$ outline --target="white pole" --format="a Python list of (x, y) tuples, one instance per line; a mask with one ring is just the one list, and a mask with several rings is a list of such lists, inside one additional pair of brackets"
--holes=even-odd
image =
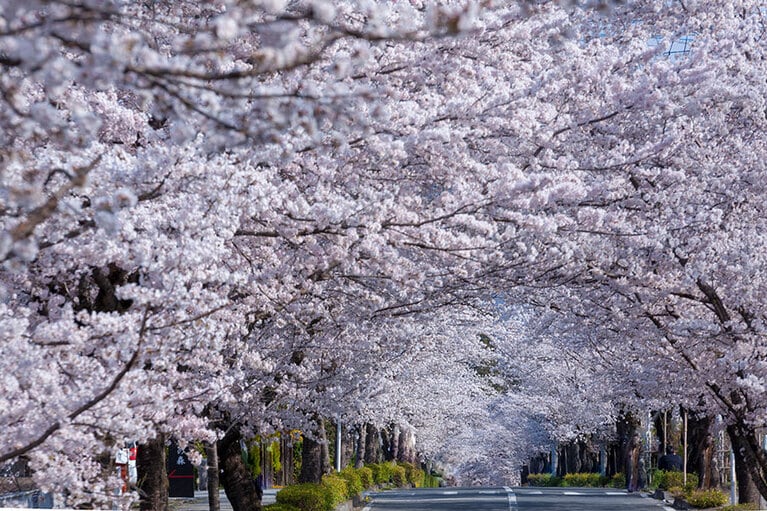
[(683, 483), (686, 487), (687, 481), (687, 466), (688, 456), (687, 433), (688, 433), (687, 429), (688, 425), (687, 421), (688, 417), (687, 410), (685, 410), (684, 415), (684, 422), (683, 426), (684, 434), (684, 446), (683, 469)]
[(336, 438), (335, 461), (335, 468), (337, 472), (341, 472), (341, 458), (342, 440), (342, 436), (341, 434), (342, 430), (342, 426), (340, 416), (338, 416), (336, 420)]
[(736, 480), (735, 459), (735, 455), (734, 450), (731, 446), (730, 455), (730, 503), (734, 506), (737, 502), (736, 493)]

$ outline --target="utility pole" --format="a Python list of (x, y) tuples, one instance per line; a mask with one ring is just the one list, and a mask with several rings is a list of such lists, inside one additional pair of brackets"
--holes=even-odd
[(688, 450), (687, 438), (688, 432), (687, 428), (688, 426), (688, 413), (686, 409), (684, 411), (684, 422), (683, 426), (684, 438), (684, 447), (683, 470), (683, 483), (686, 487), (687, 481), (687, 472)]
[(342, 425), (341, 421), (340, 416), (336, 416), (336, 430), (335, 453), (335, 468), (337, 472), (341, 472), (341, 461), (342, 439)]
[(730, 454), (730, 503), (733, 505), (737, 504), (736, 489), (736, 480), (735, 459), (735, 455), (733, 447), (731, 445)]

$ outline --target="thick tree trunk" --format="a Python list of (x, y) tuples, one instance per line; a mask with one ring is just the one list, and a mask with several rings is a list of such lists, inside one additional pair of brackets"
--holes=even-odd
[(322, 447), (320, 443), (308, 437), (304, 437), (302, 451), (302, 458), (301, 471), (299, 477), (299, 483), (320, 483), (323, 474), (322, 459)]
[(416, 464), (416, 456), (412, 446), (410, 434), (406, 428), (401, 428), (398, 437), (398, 459), (401, 461)]
[(262, 490), (255, 482), (250, 471), (244, 461), (240, 444), (241, 434), (237, 428), (233, 428), (217, 443), (218, 459), (221, 471), (220, 478), (225, 490), (228, 499), (235, 511), (260, 511), (261, 505)]
[(705, 416), (698, 417), (694, 414), (688, 414), (688, 434), (690, 446), (690, 451), (688, 463), (688, 472), (691, 469), (697, 472), (699, 479), (699, 488), (704, 489), (716, 488), (719, 484), (719, 477), (713, 463), (715, 447), (713, 435), (710, 430), (712, 423), (711, 417)]
[(382, 462), (380, 443), (380, 437), (378, 429), (373, 424), (367, 424), (365, 430), (365, 453), (364, 460), (366, 464), (372, 464)]
[(207, 487), (209, 507), (209, 511), (220, 511), (219, 482), (219, 472), (218, 453), (216, 444), (212, 444), (206, 443), (205, 447), (207, 459)]
[(320, 470), (321, 468), (320, 480), (322, 475), (330, 473), (332, 469), (329, 446), (324, 420), (319, 419), (318, 422), (318, 426), (320, 449)]
[(169, 486), (166, 467), (166, 452), (165, 439), (163, 435), (158, 435), (158, 437), (138, 446), (137, 459), (137, 473), (140, 492), (140, 510), (145, 511), (166, 511), (168, 507), (168, 492)]
[(765, 471), (764, 466), (760, 462), (760, 456), (764, 456), (756, 434), (751, 427), (736, 423), (728, 426), (727, 430), (735, 456), (735, 466), (738, 489), (738, 497), (739, 503), (749, 503), (758, 504), (760, 495), (767, 497), (767, 491), (764, 480)]
[(366, 434), (365, 427), (366, 426), (362, 425), (357, 428), (358, 430), (358, 435), (356, 444), (355, 463), (355, 468), (360, 468), (364, 466), (365, 460), (366, 444), (365, 442), (366, 438)]

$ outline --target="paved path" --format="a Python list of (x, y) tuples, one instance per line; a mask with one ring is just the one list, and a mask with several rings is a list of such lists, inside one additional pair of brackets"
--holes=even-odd
[(632, 494), (620, 490), (573, 488), (530, 488), (489, 487), (485, 488), (451, 488), (396, 490), (371, 494), (372, 501), (364, 511), (608, 511), (664, 511), (664, 506), (662, 502)]
[[(174, 498), (170, 499), (173, 509), (177, 511), (209, 511), (208, 498), (207, 491), (196, 491), (194, 499)], [(262, 504), (267, 504), (274, 503), (277, 490), (273, 489), (266, 489), (262, 499)], [(220, 491), (220, 511), (234, 511), (226, 496), (224, 491)]]

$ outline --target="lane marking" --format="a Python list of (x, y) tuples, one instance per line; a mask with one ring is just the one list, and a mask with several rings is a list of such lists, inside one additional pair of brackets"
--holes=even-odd
[(627, 495), (627, 492), (605, 492), (605, 495), (614, 496), (623, 496)]
[(446, 491), (441, 493), (444, 495), (456, 495), (459, 493), (456, 491)]
[(509, 510), (510, 511), (517, 511), (517, 500), (516, 495), (513, 490), (509, 487), (505, 486), (504, 489), (506, 491), (508, 500)]
[(584, 493), (571, 491), (565, 491), (564, 490), (563, 495), (572, 496), (577, 496), (584, 495)]

